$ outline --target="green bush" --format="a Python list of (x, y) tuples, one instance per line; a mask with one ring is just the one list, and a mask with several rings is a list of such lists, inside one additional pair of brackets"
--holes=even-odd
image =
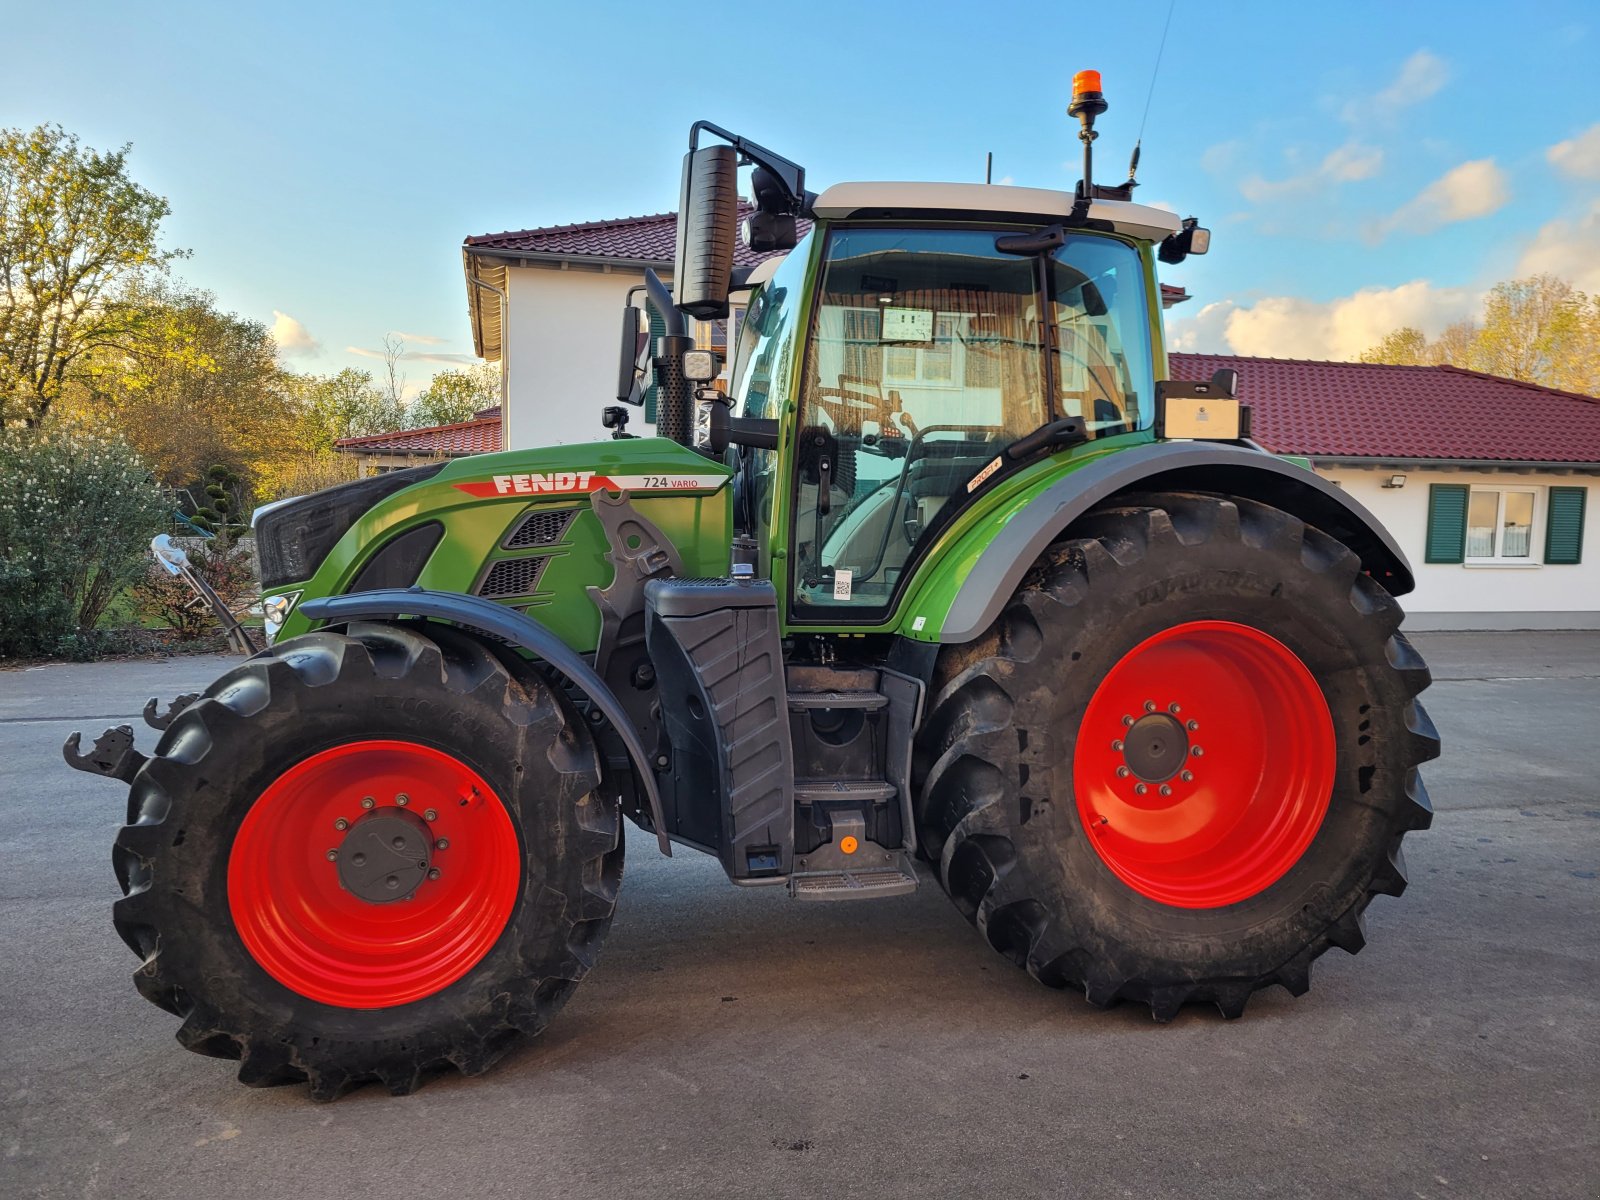
[(143, 576), (149, 539), (163, 527), (171, 502), (124, 440), (62, 423), (41, 428), (0, 430), (0, 639), (0, 656), (54, 653), (69, 635), (94, 628), (118, 591)]

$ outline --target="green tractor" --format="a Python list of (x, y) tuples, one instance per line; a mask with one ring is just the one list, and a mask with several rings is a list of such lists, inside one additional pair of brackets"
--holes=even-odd
[[(665, 333), (645, 338), (638, 306), (625, 312), (618, 398), (633, 401), (652, 370), (659, 437), (629, 436), (624, 405), (605, 410), (608, 441), (476, 456), (372, 477), (271, 506), (255, 518), (270, 644), (196, 695), (145, 711), (162, 736), (146, 758), (123, 725), (68, 762), (129, 783), (128, 819), (115, 840), (116, 929), (142, 961), (134, 980), (145, 998), (183, 1018), (178, 1040), (194, 1052), (236, 1059), (248, 1085), (306, 1080), (319, 1099), (372, 1079), (401, 1095), (441, 1067), (477, 1074), (553, 1017), (594, 963), (618, 902), (625, 816), (656, 839), (716, 855), (731, 882), (818, 902), (904, 896), (931, 874), (992, 947), (1047, 986), (1146, 1005), (1163, 1022), (1193, 1001), (1237, 1018), (1256, 989), (1307, 990), (1312, 961), (1330, 947), (1359, 951), (1366, 905), (1405, 887), (1400, 841), (1432, 816), (1417, 769), (1439, 746), (1418, 698), (1430, 674), (1399, 629), (1411, 575), (1401, 550), (1365, 509), (1305, 467), (1256, 447), (1229, 371), (1195, 383), (1167, 380), (1156, 266), (1206, 249), (1205, 230), (1092, 181), (1093, 117), (1105, 107), (1096, 79), (1079, 76), (1071, 112), (1080, 119), (1086, 170), (1074, 193), (970, 184), (856, 183), (809, 193), (799, 165), (706, 122), (690, 132), (672, 294), (652, 273), (645, 298)], [(723, 393), (718, 356), (686, 337), (687, 319), (726, 318), (734, 294), (745, 299)], [(750, 246), (780, 252), (749, 274), (732, 266), (741, 213)], [(754, 203), (740, 205), (739, 167), (750, 166)]]

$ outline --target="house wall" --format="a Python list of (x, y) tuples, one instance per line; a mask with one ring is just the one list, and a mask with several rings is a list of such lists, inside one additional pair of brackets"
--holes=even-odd
[[(507, 370), (503, 434), (505, 448), (514, 449), (606, 439), (611, 435), (600, 424), (602, 408), (615, 403), (621, 317), (628, 290), (642, 281), (643, 275), (620, 270), (521, 266), (508, 269), (508, 323), (503, 335)], [(630, 412), (629, 432), (642, 435), (653, 433), (653, 427), (645, 424), (641, 408)]]
[[(1594, 507), (1600, 503), (1600, 476), (1529, 473), (1327, 467), (1317, 470), (1380, 518), (1406, 554), (1416, 575), (1417, 590), (1403, 598), (1409, 629), (1600, 628), (1600, 518)], [(1461, 484), (1491, 488), (1532, 488), (1536, 494), (1531, 556), (1528, 564), (1431, 564), (1424, 562), (1430, 483)], [(1574, 565), (1543, 564), (1547, 489), (1551, 486), (1588, 486), (1582, 562)], [(1394, 474), (1406, 474), (1402, 488), (1385, 488), (1381, 485)]]

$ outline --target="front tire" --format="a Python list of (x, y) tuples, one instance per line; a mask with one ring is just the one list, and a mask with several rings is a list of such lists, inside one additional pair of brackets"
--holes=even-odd
[(184, 1018), (178, 1040), (196, 1053), (240, 1059), (239, 1079), (254, 1086), (306, 1080), (314, 1097), (327, 1100), (368, 1079), (403, 1095), (438, 1068), (483, 1072), (523, 1035), (541, 1031), (591, 966), (615, 909), (623, 856), (617, 805), (602, 795), (596, 749), (562, 697), (524, 665), (450, 626), (365, 624), (293, 638), (230, 670), (176, 717), (131, 785), (128, 822), (115, 841), (114, 864), (126, 896), (115, 904), (115, 927), (143, 962), (134, 979), (145, 998)]
[(1098, 1006), (1132, 998), (1166, 1021), (1187, 1001), (1210, 1001), (1227, 1017), (1239, 1016), (1253, 991), (1277, 983), (1298, 996), (1309, 987), (1311, 961), (1334, 945), (1354, 954), (1366, 940), (1361, 915), (1376, 894), (1398, 895), (1406, 884), (1400, 840), (1432, 819), (1416, 765), (1438, 754), (1438, 737), (1416, 697), (1430, 682), (1426, 667), (1399, 630), (1401, 609), (1342, 544), (1282, 511), (1255, 502), (1200, 494), (1161, 494), (1091, 514), (1041, 561), (985, 636), (942, 655), (919, 745), (921, 834), (949, 895), (996, 949), (1049, 986), (1079, 988)]

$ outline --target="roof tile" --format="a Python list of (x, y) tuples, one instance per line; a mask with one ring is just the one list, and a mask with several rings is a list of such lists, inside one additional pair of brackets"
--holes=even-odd
[(358, 437), (340, 439), (334, 444), (341, 449), (360, 453), (437, 455), (458, 456), (499, 451), (501, 447), (501, 419), (497, 407), (493, 416), (476, 418), (465, 422)]
[(1322, 456), (1600, 464), (1600, 404), (1595, 399), (1448, 366), (1406, 366), (1178, 353), (1169, 356), (1173, 378), (1208, 379), (1215, 370), (1231, 367), (1239, 372), (1239, 398), (1253, 406), (1253, 438), (1274, 452)]

